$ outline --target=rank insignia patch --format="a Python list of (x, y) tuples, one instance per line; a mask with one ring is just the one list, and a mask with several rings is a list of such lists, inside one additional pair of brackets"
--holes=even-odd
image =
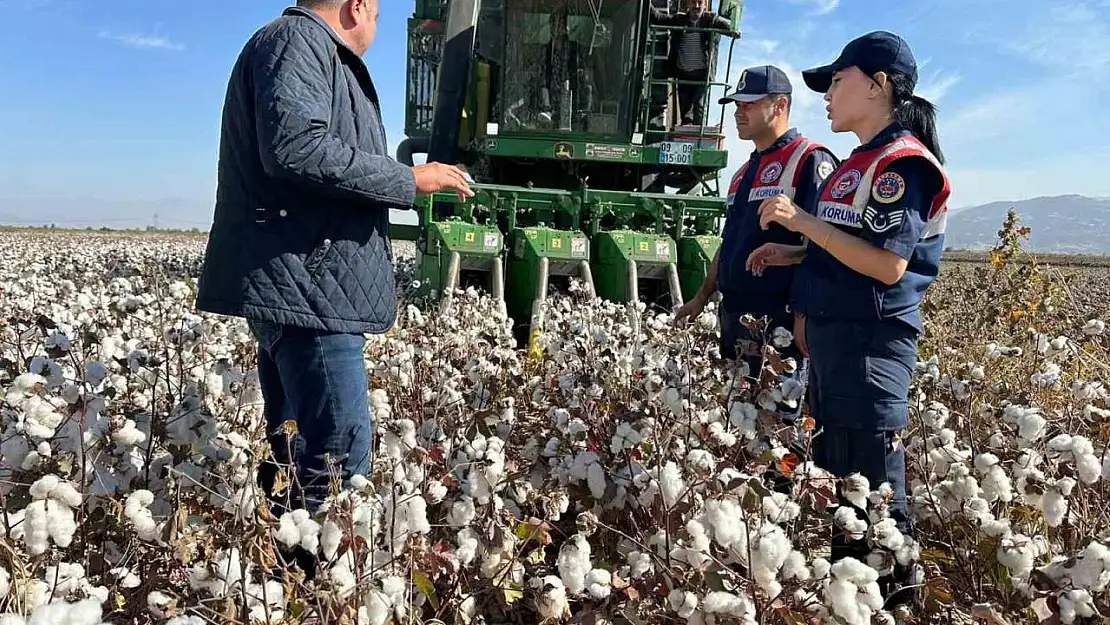
[(894, 229), (901, 225), (906, 216), (906, 209), (901, 209), (890, 212), (881, 212), (872, 206), (868, 206), (865, 210), (862, 219), (866, 227), (873, 232), (881, 234)]

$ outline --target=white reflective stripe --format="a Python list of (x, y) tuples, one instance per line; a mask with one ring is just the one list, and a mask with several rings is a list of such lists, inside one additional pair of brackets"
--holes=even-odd
[(948, 210), (940, 212), (928, 220), (926, 227), (921, 236), (922, 240), (933, 237), (938, 235), (945, 234), (946, 230), (948, 215)]
[[(788, 184), (792, 186), (795, 179), (795, 173), (798, 168), (807, 149), (811, 142), (807, 139), (803, 139), (801, 143), (795, 150), (788, 161), (780, 178)], [(794, 190), (792, 187), (789, 195), (790, 199), (794, 199)]]
[(786, 195), (789, 198), (793, 199), (796, 188), (789, 186), (784, 187), (780, 186), (775, 186), (773, 187), (754, 187), (749, 195), (749, 202), (753, 202), (758, 200), (762, 200), (782, 194)]
[[(894, 152), (908, 148), (918, 155), (924, 157), (943, 172), (943, 167), (927, 149), (922, 149), (918, 143), (903, 137), (891, 143), (883, 151), (871, 164), (862, 178), (853, 202), (854, 208), (858, 210), (860, 215), (870, 200), (874, 176), (879, 163)], [(930, 218), (920, 238), (923, 240), (945, 233), (947, 224), (947, 211), (941, 211), (940, 213)]]
[(895, 152), (907, 148), (911, 149), (917, 154), (925, 157), (939, 167), (939, 163), (935, 159), (927, 150), (922, 150), (917, 143), (902, 137), (889, 144), (873, 161), (863, 175), (857, 189), (853, 204), (862, 213), (863, 208), (867, 205), (871, 196), (874, 177), (878, 166), (881, 161)]
[(859, 228), (862, 220), (863, 209), (851, 204), (827, 201), (821, 201), (818, 205), (818, 211), (817, 216), (823, 221), (827, 222), (855, 228)]

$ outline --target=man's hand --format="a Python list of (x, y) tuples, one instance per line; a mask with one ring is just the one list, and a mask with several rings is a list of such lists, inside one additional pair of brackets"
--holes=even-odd
[(805, 319), (804, 315), (799, 314), (795, 314), (794, 321), (794, 336), (795, 342), (800, 351), (805, 358), (809, 358), (810, 357), (807, 344), (806, 345)]
[(795, 257), (790, 246), (774, 243), (765, 243), (750, 254), (746, 261), (745, 268), (756, 276), (761, 276), (766, 268), (772, 266), (788, 266), (795, 263)]
[(686, 318), (695, 319), (702, 313), (707, 302), (707, 299), (698, 294), (690, 301), (681, 306), (675, 314), (674, 322), (677, 323)]
[(465, 173), (457, 167), (436, 162), (420, 165), (412, 167), (415, 179), (417, 195), (426, 195), (443, 191), (456, 191), (461, 201), (473, 197), (474, 193), (467, 182)]
[(759, 209), (761, 229), (767, 230), (772, 223), (778, 223), (792, 232), (798, 232), (802, 226), (802, 221), (810, 217), (788, 198), (782, 195), (777, 195), (763, 201)]

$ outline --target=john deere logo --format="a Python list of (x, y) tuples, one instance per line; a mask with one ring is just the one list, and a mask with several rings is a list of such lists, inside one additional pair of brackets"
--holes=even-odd
[(563, 158), (568, 159), (573, 157), (573, 149), (572, 145), (565, 143), (558, 143), (555, 147), (555, 156), (558, 158)]

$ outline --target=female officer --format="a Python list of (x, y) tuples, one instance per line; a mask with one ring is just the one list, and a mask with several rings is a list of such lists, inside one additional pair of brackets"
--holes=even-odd
[[(950, 189), (936, 135), (934, 106), (914, 93), (918, 68), (906, 41), (889, 32), (874, 32), (851, 41), (832, 64), (802, 72), (807, 87), (824, 94), (833, 132), (855, 132), (861, 143), (825, 181), (816, 201), (803, 210), (782, 196), (760, 204), (761, 226), (778, 223), (808, 239), (804, 249), (769, 245), (752, 252), (748, 264), (757, 273), (765, 266), (798, 263), (791, 295), (794, 312), (802, 316), (800, 344), (811, 357), (811, 413), (822, 433), (814, 439), (813, 461), (840, 477), (857, 472), (867, 477), (873, 490), (888, 481), (896, 496), (890, 511), (904, 534), (910, 531), (906, 500), (905, 459), (898, 432), (907, 426), (909, 384), (916, 364), (918, 336), (923, 327), (918, 303), (937, 275), (942, 251)], [(834, 543), (834, 560), (848, 555), (863, 560), (869, 549)]]

